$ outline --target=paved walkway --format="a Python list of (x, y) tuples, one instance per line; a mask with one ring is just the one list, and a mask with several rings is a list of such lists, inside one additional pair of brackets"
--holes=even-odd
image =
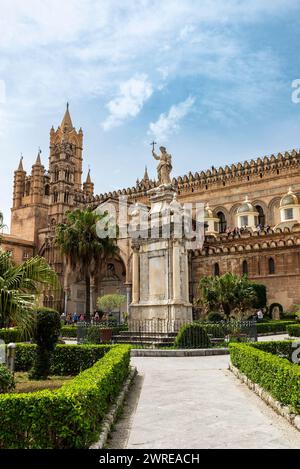
[(279, 416), (228, 371), (228, 356), (158, 358), (136, 357), (131, 360), (138, 369), (138, 376), (126, 403), (123, 415), (117, 424), (108, 448), (169, 448), (173, 449), (190, 448), (300, 448), (300, 433)]

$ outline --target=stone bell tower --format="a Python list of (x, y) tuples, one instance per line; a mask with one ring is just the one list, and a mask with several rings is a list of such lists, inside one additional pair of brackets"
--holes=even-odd
[[(130, 313), (129, 324), (135, 329), (135, 322), (144, 322), (146, 330), (157, 331), (158, 324), (165, 324), (167, 331), (162, 330), (158, 332), (171, 332), (176, 331), (183, 321), (188, 322), (192, 321), (192, 306), (189, 300), (188, 240), (185, 235), (184, 228), (184, 210), (181, 204), (177, 201), (175, 188), (170, 181), (171, 156), (167, 154), (163, 146), (161, 159), (155, 154), (156, 159), (160, 160), (158, 167), (160, 185), (148, 191), (151, 203), (151, 208), (148, 214), (147, 226), (138, 223), (141, 218), (139, 213), (133, 214), (136, 218), (138, 230), (133, 231), (139, 235), (132, 239), (133, 256), (132, 263), (132, 302), (130, 306)], [(145, 207), (142, 217), (145, 221)]]
[(56, 131), (52, 128), (50, 132), (50, 151), (49, 164), (50, 186), (50, 203), (49, 216), (52, 223), (59, 223), (63, 222), (65, 212), (74, 206), (74, 200), (75, 192), (81, 190), (82, 168), (82, 157), (83, 135), (82, 128), (77, 132), (73, 126), (69, 110), (69, 106), (67, 103), (67, 108), (61, 124)]

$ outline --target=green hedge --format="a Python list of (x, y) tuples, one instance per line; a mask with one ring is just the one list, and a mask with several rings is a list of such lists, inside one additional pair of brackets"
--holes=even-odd
[[(51, 360), (51, 374), (56, 375), (73, 375), (77, 374), (83, 370), (92, 366), (95, 362), (101, 358), (110, 350), (112, 346), (106, 345), (57, 345)], [(16, 356), (15, 367), (16, 371), (29, 371), (33, 364), (36, 351), (36, 344), (28, 344), (18, 343), (16, 347)]]
[(77, 327), (75, 326), (62, 326), (61, 331), (61, 336), (67, 338), (77, 338)]
[(15, 343), (24, 341), (24, 337), (21, 332), (17, 327), (13, 327), (15, 328), (0, 329), (0, 340), (4, 340), (4, 341), (6, 344), (12, 342), (14, 342)]
[(268, 333), (281, 332), (285, 333), (287, 330), (287, 326), (288, 326), (295, 323), (295, 321), (289, 321), (273, 320), (275, 321), (259, 322), (257, 324), (257, 333)]
[(84, 371), (72, 380), (63, 385), (60, 389), (53, 391), (46, 390), (37, 392), (20, 394), (0, 394), (0, 448), (17, 449), (87, 448), (98, 438), (103, 418), (111, 401), (117, 396), (128, 374), (130, 358), (130, 347), (125, 345), (112, 346), (110, 351), (106, 354), (90, 368)]
[(289, 335), (289, 336), (296, 337), (300, 337), (300, 324), (292, 324), (287, 326), (287, 331)]
[(296, 413), (300, 413), (300, 368), (298, 364), (291, 363), (286, 359), (262, 350), (263, 347), (270, 347), (270, 345), (259, 347), (248, 344), (238, 344), (234, 343), (229, 345), (230, 356), (232, 364), (236, 367), (252, 381), (258, 384), (280, 402), (284, 405), (290, 406)]
[(175, 347), (180, 348), (207, 348), (211, 345), (209, 337), (205, 327), (198, 323), (187, 324), (182, 326), (179, 331), (175, 340)]
[[(87, 339), (91, 343), (99, 343), (100, 339), (100, 334), (99, 330), (101, 326), (102, 325), (92, 325), (88, 327), (89, 333)], [(77, 338), (77, 326), (63, 326), (61, 329), (61, 336), (65, 338)], [(128, 325), (126, 324), (123, 324), (119, 325), (109, 325), (109, 327), (111, 327), (113, 331), (113, 335), (119, 334), (120, 332), (121, 331), (128, 330)], [(107, 324), (103, 323), (102, 327), (106, 325)]]

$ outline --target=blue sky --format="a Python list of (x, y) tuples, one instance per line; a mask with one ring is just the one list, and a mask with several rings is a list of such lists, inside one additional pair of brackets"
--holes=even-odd
[(0, 207), (8, 224), (12, 193), (12, 177), (22, 151), (24, 158), (24, 168), (29, 171), (41, 146), (43, 163), (47, 165), (50, 127), (59, 125), (68, 100), (74, 125), (84, 130), (84, 178), (89, 164), (97, 193), (134, 185), (137, 178), (142, 176), (146, 164), (151, 178), (155, 176), (155, 162), (151, 156), (150, 142), (154, 139), (167, 147), (173, 156), (174, 176), (194, 171), (287, 150), (300, 147), (300, 105), (292, 102), (292, 82), (300, 77), (300, 0), (121, 0), (1, 0), (0, 25)]

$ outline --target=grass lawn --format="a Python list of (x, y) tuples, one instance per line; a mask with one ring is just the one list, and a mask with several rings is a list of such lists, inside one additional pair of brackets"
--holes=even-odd
[(33, 392), (46, 389), (52, 390), (57, 389), (62, 386), (65, 382), (74, 378), (74, 376), (51, 376), (46, 380), (30, 380), (27, 372), (15, 372), (15, 380), (16, 388), (11, 392), (18, 393), (22, 393)]

